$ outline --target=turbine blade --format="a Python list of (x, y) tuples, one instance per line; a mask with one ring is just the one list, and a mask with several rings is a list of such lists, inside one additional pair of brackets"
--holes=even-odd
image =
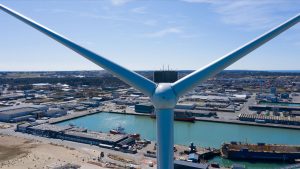
[(243, 57), (270, 40), (291, 27), (296, 24), (300, 21), (300, 14), (299, 14), (285, 22), (253, 40), (226, 55), (202, 68), (197, 70), (186, 76), (178, 80), (172, 84), (173, 91), (177, 94), (177, 98), (183, 95), (187, 92), (195, 87), (200, 83), (204, 81), (223, 70), (227, 67)]
[(0, 4), (0, 9), (13, 16), (18, 19), (34, 28), (60, 43), (79, 54), (111, 73), (116, 76), (123, 81), (137, 89), (143, 93), (148, 96), (152, 96), (152, 94), (156, 88), (156, 84), (150, 80), (140, 75), (121, 66), (95, 53), (75, 43), (59, 34), (44, 26), (26, 17), (19, 13)]

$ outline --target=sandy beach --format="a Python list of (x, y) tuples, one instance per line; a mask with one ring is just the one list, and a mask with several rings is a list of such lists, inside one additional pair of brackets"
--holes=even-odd
[(69, 148), (65, 146), (52, 144), (43, 143), (39, 141), (22, 138), (14, 136), (0, 135), (0, 169), (37, 169), (48, 168), (46, 169), (54, 168), (58, 168), (67, 164), (70, 164), (80, 166), (80, 168), (85, 168), (89, 169), (96, 168), (104, 168), (99, 166), (100, 164), (92, 157), (93, 155), (87, 152), (86, 153), (78, 151), (72, 148)]

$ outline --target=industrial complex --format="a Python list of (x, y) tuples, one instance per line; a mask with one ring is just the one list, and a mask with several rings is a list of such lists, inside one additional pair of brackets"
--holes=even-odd
[[(113, 168), (136, 169), (144, 168), (173, 169), (240, 169), (273, 167), (294, 168), (299, 168), (300, 158), (299, 134), (300, 128), (300, 73), (291, 71), (284, 72), (278, 71), (224, 71), (226, 68), (300, 22), (299, 14), (243, 45), (201, 68), (195, 71), (185, 70), (181, 71), (165, 69), (154, 71), (132, 71), (86, 48), (4, 5), (0, 4), (0, 10), (26, 24), (104, 69), (103, 71), (17, 72), (0, 72), (0, 139), (8, 144), (0, 143), (0, 169), (22, 163), (28, 159), (39, 162), (26, 168), (47, 168), (52, 169), (81, 168)], [(61, 149), (63, 154), (67, 152), (66, 158), (49, 157), (51, 149)], [(151, 36), (159, 36), (171, 33), (181, 33), (185, 32), (176, 28), (155, 33)], [(134, 13), (146, 14), (143, 7), (130, 10)], [(101, 19), (115, 20), (109, 16)], [(117, 18), (116, 20), (130, 21), (127, 19)], [(126, 2), (111, 2), (116, 5)], [(281, 139), (288, 136), (294, 139)], [(202, 127), (206, 131), (199, 132)], [(106, 11), (111, 10), (105, 5)], [(101, 126), (96, 125), (101, 120)], [(124, 129), (123, 125), (130, 129)], [(57, 152), (51, 152), (59, 156)]]
[[(16, 133), (21, 133), (37, 137), (66, 141), (95, 146), (106, 151), (112, 151), (120, 153), (131, 154), (147, 158), (155, 163), (155, 143), (145, 139), (137, 133), (123, 133), (122, 128), (118, 129), (111, 128), (111, 132), (104, 132), (88, 130), (82, 126), (69, 125), (63, 126), (55, 124), (61, 122), (103, 112), (109, 113), (128, 114), (135, 116), (142, 116), (154, 119), (156, 118), (154, 106), (150, 103), (150, 99), (141, 93), (121, 83), (117, 83), (114, 78), (104, 76), (105, 82), (117, 85), (113, 87), (104, 87), (80, 85), (75, 86), (61, 83), (50, 83), (38, 85), (40, 83), (26, 84), (31, 89), (19, 90), (13, 89), (9, 81), (0, 86), (1, 91), (0, 102), (0, 124), (16, 124), (15, 129)], [(204, 121), (244, 125), (285, 128), (295, 130), (300, 128), (298, 112), (300, 100), (299, 92), (300, 87), (289, 80), (278, 79), (279, 74), (272, 74), (272, 81), (276, 80), (276, 88), (268, 82), (263, 83), (250, 76), (246, 80), (237, 78), (230, 80), (223, 80), (222, 76), (229, 76), (225, 73), (199, 86), (192, 92), (181, 98), (175, 108), (174, 120), (192, 124)], [(247, 148), (249, 152), (260, 152), (263, 143), (259, 143), (260, 148), (252, 149), (257, 144), (235, 142), (241, 148), (234, 150), (228, 146), (234, 145), (235, 141), (245, 141), (243, 140), (227, 140), (228, 144), (220, 145), (220, 149), (201, 149), (201, 145), (198, 145), (199, 152), (188, 151), (190, 147), (177, 148), (175, 155), (174, 167), (211, 168), (218, 165), (222, 167), (223, 163), (209, 162), (216, 157), (232, 160), (236, 160), (236, 156), (230, 155), (236, 150), (238, 154), (246, 150), (246, 146), (254, 145)], [(287, 145), (277, 145), (289, 153), (297, 152), (297, 145), (292, 145), (291, 149)], [(250, 161), (253, 157), (251, 153), (238, 160)], [(263, 160), (269, 159), (271, 152), (260, 154)], [(284, 77), (296, 81), (298, 77), (292, 74)], [(273, 150), (274, 156), (283, 157)], [(235, 163), (234, 167), (244, 167)], [(152, 74), (145, 72), (146, 77)], [(266, 147), (271, 145), (264, 143)], [(292, 160), (286, 160), (287, 164)], [(293, 164), (297, 161), (295, 157)], [(9, 77), (9, 73), (4, 76)]]

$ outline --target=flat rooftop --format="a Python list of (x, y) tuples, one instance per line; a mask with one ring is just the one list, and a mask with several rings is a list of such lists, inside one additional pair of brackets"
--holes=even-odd
[(29, 107), (25, 107), (23, 108), (6, 109), (0, 109), (0, 116), (1, 114), (4, 115), (9, 115), (16, 114), (24, 112), (31, 112), (38, 111), (38, 109)]
[(30, 112), (40, 110), (42, 110), (48, 107), (44, 106), (45, 105), (35, 105), (25, 104), (23, 105), (13, 106), (0, 108), (0, 114), (14, 114), (22, 112)]
[(40, 130), (44, 130), (58, 132), (64, 131), (69, 129), (73, 127), (69, 126), (60, 126), (48, 124), (40, 124), (42, 125), (37, 125), (29, 128)]
[(65, 131), (65, 134), (70, 135), (81, 137), (87, 138), (100, 140), (103, 141), (108, 141), (117, 142), (127, 137), (126, 135), (121, 135), (117, 134), (115, 135), (107, 133), (93, 132), (86, 132), (70, 131)]

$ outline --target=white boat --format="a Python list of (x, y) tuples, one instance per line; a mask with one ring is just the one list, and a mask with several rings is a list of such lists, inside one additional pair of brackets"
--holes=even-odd
[(121, 126), (119, 126), (115, 129), (111, 129), (110, 132), (112, 134), (126, 134), (125, 130), (126, 129)]

